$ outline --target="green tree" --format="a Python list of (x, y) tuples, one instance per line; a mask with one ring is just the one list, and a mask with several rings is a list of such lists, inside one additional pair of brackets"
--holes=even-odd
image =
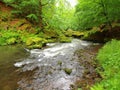
[(79, 0), (79, 3), (76, 8), (76, 14), (78, 21), (78, 26), (79, 26), (78, 28), (82, 29), (86, 29), (90, 28), (94, 26), (98, 26), (104, 23), (105, 25), (109, 25), (111, 28), (109, 29), (112, 29), (112, 27), (111, 23), (116, 20), (120, 19), (119, 15), (120, 13), (120, 8), (119, 3), (120, 5), (120, 0), (88, 0), (90, 1), (86, 0)]
[(12, 13), (20, 17), (26, 18), (30, 21), (35, 24), (39, 24), (40, 28), (43, 29), (43, 9), (45, 6), (53, 4), (53, 2), (56, 0), (4, 0), (5, 4), (6, 2), (7, 4), (12, 6), (13, 8), (14, 6), (14, 11), (13, 9)]
[(73, 9), (68, 1), (69, 0), (5, 0), (3, 1), (7, 3), (7, 4), (12, 6), (13, 8), (14, 6), (14, 10), (12, 12), (16, 15), (14, 16), (25, 18), (32, 22), (33, 24), (38, 25), (42, 29), (40, 30), (47, 29), (54, 29), (65, 30), (69, 28), (76, 28), (74, 27), (73, 26), (75, 20), (74, 15), (75, 9)]
[(69, 28), (75, 28), (73, 27), (74, 19), (74, 15), (75, 9), (71, 7), (70, 2), (69, 4), (68, 0), (56, 0), (54, 8), (54, 10), (51, 15), (53, 15), (51, 17), (47, 19), (48, 23), (51, 29), (52, 27), (52, 29), (67, 30)]

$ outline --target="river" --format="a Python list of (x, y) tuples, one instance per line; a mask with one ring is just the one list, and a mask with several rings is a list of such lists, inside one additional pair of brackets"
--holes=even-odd
[(1, 46), (0, 49), (0, 90), (17, 90), (18, 85), (17, 84), (16, 82), (20, 79), (20, 76), (18, 72), (17, 73), (18, 68), (14, 67), (14, 63), (19, 62), (17, 61), (21, 61), (29, 56), (29, 54), (20, 46)]
[(48, 43), (46, 48), (42, 49), (35, 49), (31, 50), (25, 49), (19, 46), (0, 47), (0, 90), (71, 90), (70, 86), (77, 80), (82, 77), (82, 76), (84, 72), (84, 68), (78, 61), (78, 57), (74, 55), (75, 51), (86, 48), (87, 47), (91, 45), (93, 45), (93, 43), (79, 40), (77, 39), (73, 39), (71, 43)]

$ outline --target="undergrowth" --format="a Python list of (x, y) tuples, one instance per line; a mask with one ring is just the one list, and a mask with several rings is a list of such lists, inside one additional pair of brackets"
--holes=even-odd
[(25, 45), (26, 47), (31, 49), (36, 48), (43, 48), (41, 47), (45, 46), (46, 43), (57, 42), (62, 42), (64, 43), (71, 42), (71, 38), (70, 37), (66, 37), (63, 33), (62, 31), (58, 32), (54, 30), (55, 31), (51, 30), (45, 30), (45, 32), (39, 32), (38, 34), (34, 34), (30, 33), (25, 30), (0, 30), (0, 46), (8, 45), (21, 44)]
[(91, 86), (91, 90), (120, 90), (120, 41), (118, 40), (113, 40), (109, 42), (105, 44), (105, 45), (99, 52), (97, 56), (97, 58), (98, 62), (101, 66), (102, 67), (97, 69), (101, 76), (102, 76), (103, 80), (100, 82), (96, 84), (92, 87)]
[(0, 46), (6, 45), (10, 45), (15, 44), (24, 43), (22, 44), (27, 43), (25, 42), (29, 39), (28, 38), (32, 37), (30, 38), (35, 37), (39, 37), (37, 35), (29, 33), (27, 31), (13, 30), (0, 30)]

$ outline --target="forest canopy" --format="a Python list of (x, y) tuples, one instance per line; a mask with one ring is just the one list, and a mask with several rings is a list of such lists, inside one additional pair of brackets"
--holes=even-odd
[(86, 0), (79, 0), (79, 3), (76, 8), (76, 14), (78, 18), (78, 22), (79, 20), (78, 24), (79, 24), (78, 28), (84, 29), (93, 27), (94, 26), (98, 26), (102, 24), (107, 24), (111, 26), (111, 23), (120, 19), (119, 14), (120, 16), (120, 0), (88, 0), (90, 1)]
[(19, 16), (20, 17), (24, 17), (28, 19), (30, 21), (35, 24), (39, 24), (39, 25), (41, 29), (45, 28), (58, 29), (62, 30), (66, 30), (70, 28), (76, 30), (83, 30), (94, 27), (95, 26), (100, 26), (101, 24), (105, 24), (111, 26), (111, 23), (115, 21), (119, 20), (120, 6), (119, 8), (120, 0), (82, 0), (44, 0), (18, 0), (3, 0), (4, 2), (13, 7), (14, 7), (13, 13)]
[[(35, 24), (39, 24), (41, 28), (46, 27), (44, 28), (59, 29), (67, 29), (68, 27), (72, 27), (73, 20), (74, 16), (74, 11), (76, 10), (72, 7), (76, 4), (75, 3), (71, 4), (72, 2), (70, 4), (69, 0), (29, 0), (29, 3), (28, 0), (4, 0), (4, 2), (13, 7), (14, 7), (14, 11), (13, 9), (12, 13), (20, 17), (22, 17), (26, 18), (30, 21)], [(73, 1), (75, 0), (71, 0)]]

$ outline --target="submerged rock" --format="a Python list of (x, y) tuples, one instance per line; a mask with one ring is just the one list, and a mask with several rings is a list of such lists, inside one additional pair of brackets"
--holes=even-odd
[(64, 70), (66, 74), (70, 75), (72, 73), (72, 69), (66, 68), (62, 69)]

